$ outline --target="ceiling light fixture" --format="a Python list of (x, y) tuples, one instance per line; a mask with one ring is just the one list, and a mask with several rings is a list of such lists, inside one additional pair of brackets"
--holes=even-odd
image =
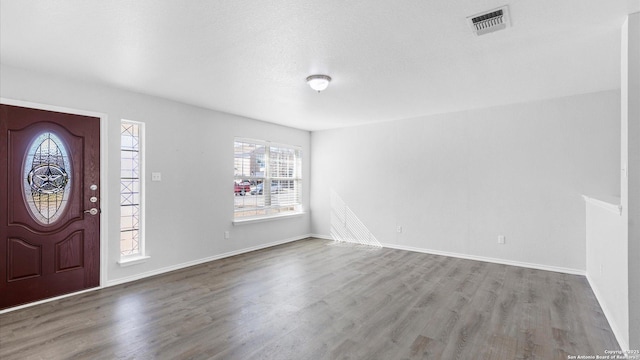
[(311, 75), (306, 78), (307, 82), (311, 88), (319, 93), (327, 88), (332, 78), (326, 75)]

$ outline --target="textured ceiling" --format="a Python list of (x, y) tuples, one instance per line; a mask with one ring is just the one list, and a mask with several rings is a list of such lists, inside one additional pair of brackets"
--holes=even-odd
[[(0, 61), (5, 64), (150, 94), (204, 107), (307, 130), (317, 130), (556, 97), (620, 88), (620, 28), (627, 14), (640, 10), (640, 0), (514, 0), (509, 2), (512, 28), (479, 37), (473, 35), (466, 22), (467, 16), (506, 4), (502, 1), (484, 0), (342, 0), (216, 1), (124, 0), (1, 0), (0, 5)], [(329, 88), (320, 94), (313, 92), (305, 83), (306, 76), (316, 73), (329, 74), (333, 79)]]

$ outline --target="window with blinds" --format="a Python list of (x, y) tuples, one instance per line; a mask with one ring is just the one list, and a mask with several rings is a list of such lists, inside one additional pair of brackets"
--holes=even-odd
[(298, 212), (302, 211), (302, 195), (301, 148), (292, 145), (276, 144), (266, 141), (236, 138), (234, 144), (234, 219), (259, 218)]

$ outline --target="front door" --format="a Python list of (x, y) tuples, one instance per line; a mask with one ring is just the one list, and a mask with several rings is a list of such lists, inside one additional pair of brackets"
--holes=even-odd
[(100, 278), (100, 162), (100, 122), (99, 118), (0, 104), (0, 309), (6, 308), (98, 286)]

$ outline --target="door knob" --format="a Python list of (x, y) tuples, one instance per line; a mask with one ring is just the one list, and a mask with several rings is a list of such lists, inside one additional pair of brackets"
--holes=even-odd
[(83, 213), (88, 213), (92, 215), (97, 215), (99, 211), (98, 210), (97, 208), (92, 208), (88, 210), (83, 211), (85, 212)]

